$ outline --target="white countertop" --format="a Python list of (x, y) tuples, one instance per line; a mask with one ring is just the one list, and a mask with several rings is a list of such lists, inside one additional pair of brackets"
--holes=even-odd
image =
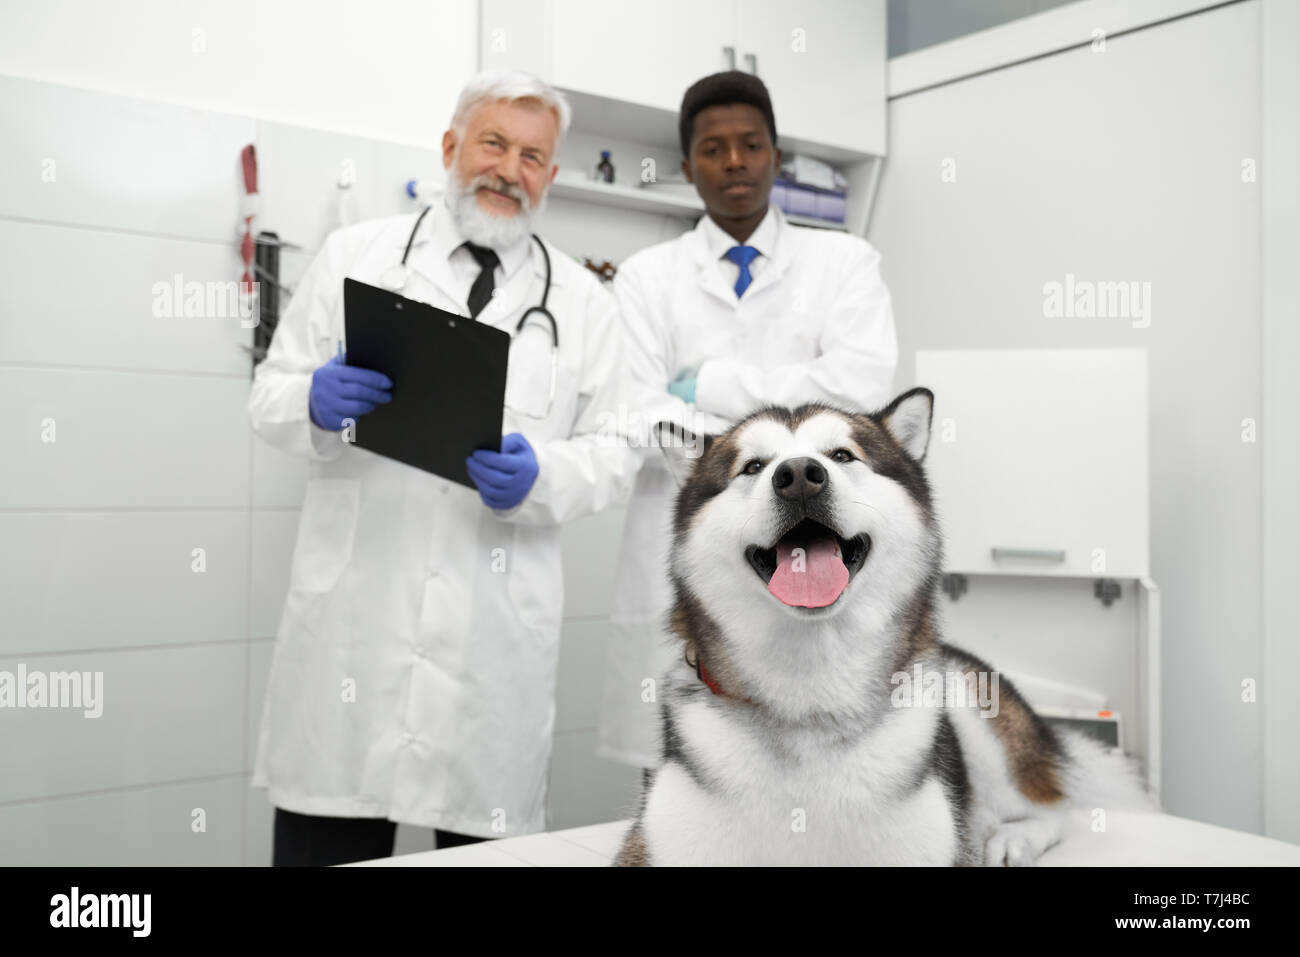
[[(1134, 812), (1113, 812), (1108, 815), (1106, 832), (1093, 832), (1090, 813), (1078, 810), (1070, 818), (1065, 839), (1040, 859), (1040, 866), (1300, 866), (1300, 846), (1165, 814)], [(616, 855), (631, 821), (619, 821), (362, 862), (352, 866), (608, 866)]]

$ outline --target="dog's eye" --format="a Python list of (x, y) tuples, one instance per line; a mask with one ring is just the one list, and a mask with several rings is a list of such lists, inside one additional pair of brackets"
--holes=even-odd
[(763, 467), (762, 461), (758, 459), (750, 459), (745, 465), (742, 470), (742, 474), (750, 475), (754, 475), (759, 473)]
[(842, 463), (856, 460), (851, 452), (844, 448), (840, 448), (832, 452), (830, 457), (834, 461)]

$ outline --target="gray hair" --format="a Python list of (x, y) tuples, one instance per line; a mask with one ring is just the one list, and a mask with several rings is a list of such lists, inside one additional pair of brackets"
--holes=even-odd
[(471, 115), (483, 104), (505, 100), (511, 102), (526, 100), (534, 101), (549, 109), (557, 116), (559, 131), (556, 148), (563, 142), (571, 121), (571, 108), (564, 96), (540, 78), (524, 71), (484, 72), (472, 78), (461, 91), (451, 122), (452, 129), (462, 136)]

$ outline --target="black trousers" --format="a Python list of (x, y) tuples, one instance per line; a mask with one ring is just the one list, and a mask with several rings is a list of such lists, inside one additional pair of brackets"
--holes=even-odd
[[(330, 866), (392, 856), (397, 823), (385, 819), (324, 817), (300, 814), (276, 807), (274, 821), (273, 866)], [(439, 849), (480, 842), (488, 839), (434, 829), (435, 848)]]

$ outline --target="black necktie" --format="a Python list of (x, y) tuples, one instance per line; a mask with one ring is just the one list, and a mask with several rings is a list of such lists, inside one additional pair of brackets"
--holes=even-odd
[(491, 249), (466, 242), (465, 246), (480, 266), (480, 272), (469, 291), (468, 302), (471, 317), (475, 319), (492, 297), (494, 289), (494, 272), (500, 261), (496, 252)]

